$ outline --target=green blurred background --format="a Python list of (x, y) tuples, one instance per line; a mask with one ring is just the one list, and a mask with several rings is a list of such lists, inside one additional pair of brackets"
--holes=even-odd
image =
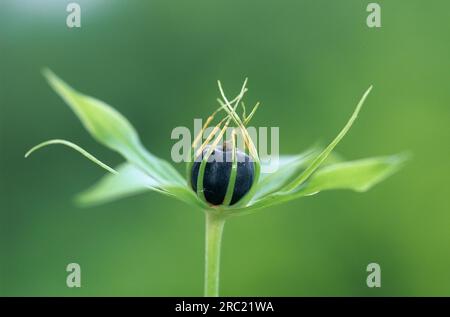
[[(375, 87), (354, 127), (337, 149), (348, 159), (410, 151), (414, 156), (403, 170), (365, 194), (342, 191), (327, 192), (229, 221), (225, 227), (221, 276), (221, 294), (229, 296), (253, 295), (270, 296), (324, 295), (450, 295), (449, 114), (450, 26), (448, 1), (378, 1), (382, 9), (382, 28), (372, 30), (366, 26), (368, 1), (162, 1), (78, 0), (82, 10), (82, 29), (67, 29), (65, 22), (67, 1), (55, 0), (40, 1), (2, 0), (0, 4), (0, 295), (77, 295), (202, 296), (203, 274), (204, 221), (202, 212), (153, 192), (90, 209), (79, 209), (73, 202), (74, 195), (91, 185), (105, 172), (67, 148), (53, 147), (25, 160), (22, 155), (33, 145), (49, 138), (64, 138), (75, 142), (113, 166), (122, 161), (120, 156), (94, 142), (62, 100), (49, 88), (40, 72), (46, 65), (79, 90), (102, 99), (121, 111), (135, 126), (148, 150), (169, 160), (172, 128), (182, 125), (192, 127), (192, 119), (207, 116), (216, 106), (216, 79), (221, 79), (230, 94), (236, 94), (245, 76), (249, 76), (248, 104), (262, 101), (253, 125), (280, 126), (280, 152), (297, 153), (318, 141), (329, 142), (346, 121), (363, 92), (371, 83)], [(372, 261), (382, 265), (382, 288), (370, 290), (366, 285), (366, 265)], [(82, 288), (66, 288), (66, 265), (72, 261), (82, 265)]]

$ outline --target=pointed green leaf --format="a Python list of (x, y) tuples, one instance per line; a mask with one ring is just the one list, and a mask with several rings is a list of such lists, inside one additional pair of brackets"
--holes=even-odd
[[(148, 152), (142, 145), (135, 130), (125, 117), (104, 102), (76, 91), (49, 70), (44, 70), (44, 74), (52, 88), (56, 91), (71, 108), (81, 121), (88, 132), (100, 143), (118, 152), (130, 163), (147, 176), (146, 181), (147, 189), (156, 190), (201, 208), (208, 208), (205, 204), (201, 202), (187, 185), (185, 180), (172, 165)], [(95, 201), (94, 197), (100, 197), (101, 189), (114, 185), (120, 180), (127, 177), (128, 173), (117, 178), (109, 177), (97, 188), (96, 196), (93, 192), (90, 200)], [(112, 199), (114, 195), (118, 197), (122, 194), (129, 193), (139, 188), (136, 183), (129, 181), (120, 190), (116, 185), (116, 192), (102, 199)], [(137, 180), (142, 181), (143, 177)]]
[(243, 213), (250, 213), (257, 209), (263, 208), (305, 196), (312, 195), (324, 190), (341, 189), (348, 189), (360, 192), (364, 192), (385, 179), (400, 169), (408, 157), (404, 154), (390, 156), (370, 158), (353, 161), (331, 164), (320, 169), (312, 175), (309, 180), (294, 190), (290, 191), (281, 191), (273, 193), (253, 202), (251, 206), (247, 210), (243, 210)]
[(175, 186), (168, 188), (160, 188), (160, 183), (151, 177), (139, 168), (132, 164), (128, 163), (124, 163), (117, 168), (117, 174), (110, 174), (106, 175), (90, 188), (78, 195), (76, 199), (78, 203), (84, 206), (89, 206), (101, 204), (113, 201), (149, 191), (155, 191), (175, 198), (197, 207), (206, 208), (188, 188)]
[(102, 101), (80, 93), (76, 91), (59, 78), (51, 71), (47, 69), (43, 71), (44, 75), (48, 81), (50, 85), (62, 98), (71, 108), (79, 118), (86, 129), (97, 141), (119, 152), (125, 149), (133, 150), (139, 143), (139, 139), (137, 133), (125, 117)]
[(144, 149), (136, 132), (127, 119), (114, 109), (102, 101), (78, 92), (73, 89), (49, 70), (45, 70), (44, 74), (52, 88), (56, 91), (71, 108), (79, 118), (88, 132), (99, 142), (123, 155), (129, 161), (140, 167), (163, 185), (177, 184), (182, 185), (186, 184), (183, 177), (169, 164), (165, 161), (158, 158)]
[(151, 190), (161, 191), (158, 187), (158, 182), (156, 181), (137, 167), (129, 163), (124, 163), (116, 168), (117, 174), (107, 174), (97, 183), (87, 190), (77, 196), (77, 202), (84, 206), (101, 204)]
[(391, 156), (370, 158), (334, 164), (326, 166), (320, 169), (302, 186), (295, 193), (296, 197), (298, 195), (302, 196), (315, 194), (321, 191), (335, 189), (349, 189), (359, 192), (363, 192), (368, 190), (372, 187), (385, 179), (400, 169), (403, 164), (406, 160), (407, 156), (403, 155), (395, 155)]

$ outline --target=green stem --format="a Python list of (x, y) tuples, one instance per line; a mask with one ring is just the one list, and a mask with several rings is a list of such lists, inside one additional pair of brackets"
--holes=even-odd
[(217, 297), (219, 292), (219, 271), (220, 261), (221, 241), (225, 220), (223, 216), (215, 214), (211, 212), (206, 212), (206, 229), (205, 236), (206, 240), (205, 247), (205, 274), (204, 295), (207, 297)]

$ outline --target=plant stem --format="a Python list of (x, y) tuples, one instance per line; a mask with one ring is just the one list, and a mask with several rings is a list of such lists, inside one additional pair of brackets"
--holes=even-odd
[(219, 271), (220, 261), (221, 241), (225, 219), (223, 216), (210, 212), (206, 212), (205, 249), (205, 274), (204, 295), (207, 297), (217, 297), (219, 292)]

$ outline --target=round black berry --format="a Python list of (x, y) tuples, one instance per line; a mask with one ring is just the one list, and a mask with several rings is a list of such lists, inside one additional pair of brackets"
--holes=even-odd
[[(223, 204), (227, 189), (233, 164), (232, 157), (232, 150), (220, 146), (214, 149), (206, 163), (203, 181), (203, 190), (207, 202), (213, 205), (219, 205)], [(237, 164), (236, 179), (230, 204), (232, 205), (239, 201), (250, 189), (253, 183), (254, 177), (254, 161), (244, 152), (237, 150), (236, 155)], [(197, 181), (201, 162), (201, 158), (197, 158), (192, 167), (191, 182), (193, 190), (197, 193)], [(206, 156), (208, 148), (203, 151), (203, 156)]]

